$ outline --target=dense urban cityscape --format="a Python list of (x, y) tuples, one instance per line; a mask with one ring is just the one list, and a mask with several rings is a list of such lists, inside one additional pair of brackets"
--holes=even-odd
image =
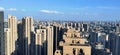
[(98, 21), (94, 22), (86, 21), (81, 22), (69, 21), (45, 21), (33, 20), (35, 19), (29, 16), (24, 17), (20, 20), (17, 20), (16, 16), (10, 15), (8, 15), (8, 17), (7, 21), (5, 20), (4, 19), (4, 12), (0, 12), (0, 41), (1, 39), (0, 46), (0, 55), (120, 55), (120, 34), (120, 23), (118, 22), (112, 22)]
[(0, 55), (120, 55), (120, 0), (0, 0)]

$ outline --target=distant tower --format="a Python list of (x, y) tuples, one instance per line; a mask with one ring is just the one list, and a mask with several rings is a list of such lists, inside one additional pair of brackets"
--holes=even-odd
[(23, 31), (24, 43), (24, 48), (23, 46), (24, 50), (24, 52), (23, 50), (24, 55), (30, 55), (30, 47), (29, 46), (31, 42), (31, 33), (33, 30), (33, 21), (32, 17), (25, 17), (22, 19)]
[(10, 30), (10, 37), (9, 35), (10, 39), (10, 46), (9, 44), (10, 48), (10, 53), (13, 55), (17, 54), (16, 53), (15, 51), (17, 46), (16, 42), (18, 37), (17, 36), (17, 21), (15, 16), (8, 15), (8, 27)]
[(53, 38), (54, 34), (53, 36), (53, 26), (48, 26), (47, 31), (48, 31), (47, 38), (47, 55), (53, 55), (54, 54), (53, 51), (53, 47), (54, 49), (53, 44), (53, 40), (54, 42)]
[(88, 24), (82, 24), (83, 31), (82, 29), (82, 31), (88, 32), (89, 27)]
[(3, 28), (4, 18), (4, 12), (2, 11), (0, 11), (0, 55), (4, 55), (4, 48), (5, 50), (4, 45), (4, 40), (3, 36), (4, 28), (3, 30), (4, 26)]
[(120, 33), (120, 24), (116, 24), (116, 33)]

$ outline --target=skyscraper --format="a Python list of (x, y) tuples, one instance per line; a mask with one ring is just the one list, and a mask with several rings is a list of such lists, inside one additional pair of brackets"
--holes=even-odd
[(21, 20), (17, 22), (17, 26), (18, 32), (17, 30), (18, 36), (18, 41), (17, 39), (18, 45), (18, 50), (17, 54), (19, 55), (23, 55), (23, 51), (22, 53), (23, 49), (23, 44), (24, 42), (23, 41), (24, 37), (23, 39), (23, 34), (22, 29), (23, 31), (22, 22)]
[(17, 46), (16, 42), (18, 37), (17, 36), (17, 21), (15, 16), (8, 15), (8, 27), (10, 30), (10, 37), (9, 35), (10, 39), (10, 42), (9, 40), (10, 44), (9, 47), (10, 45), (10, 51), (11, 55), (15, 55), (17, 53), (15, 51)]
[(4, 47), (5, 49), (4, 44), (4, 39), (3, 35), (4, 29), (3, 30), (4, 26), (3, 28), (4, 18), (4, 12), (2, 11), (0, 11), (0, 55), (4, 55), (5, 51), (4, 53)]
[(5, 49), (4, 52), (5, 50), (5, 55), (11, 55), (12, 52), (10, 52), (11, 48), (10, 50), (10, 43), (11, 45), (10, 40), (10, 30), (8, 28), (4, 28), (4, 42), (5, 46), (4, 44)]
[(31, 42), (31, 32), (32, 32), (34, 28), (33, 27), (33, 21), (32, 17), (25, 17), (22, 19), (23, 31), (23, 40), (24, 44), (22, 45), (24, 45), (23, 49), (25, 49), (23, 51), (24, 55), (30, 55), (30, 46), (29, 46)]
[(53, 26), (48, 26), (47, 29), (47, 34), (48, 32), (47, 37), (47, 55), (53, 55), (54, 53), (53, 54), (53, 50), (54, 46), (53, 48), (54, 41), (53, 37), (54, 39), (53, 30)]

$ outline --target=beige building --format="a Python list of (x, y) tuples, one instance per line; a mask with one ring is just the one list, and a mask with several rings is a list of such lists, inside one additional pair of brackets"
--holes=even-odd
[(63, 38), (64, 41), (60, 41), (59, 45), (63, 47), (62, 53), (64, 54), (62, 55), (81, 55), (79, 54), (84, 55), (91, 55), (91, 47), (87, 42), (86, 44), (87, 40), (86, 39), (81, 37), (80, 32), (74, 29), (69, 29), (68, 31), (64, 33)]
[(45, 55), (46, 53), (46, 48), (47, 50), (46, 45), (47, 47), (46, 42), (46, 33), (47, 35), (46, 29), (38, 29), (36, 30), (35, 39), (35, 46), (36, 44), (35, 49), (35, 55), (43, 55), (44, 54)]
[(54, 41), (53, 37), (54, 39), (53, 32), (54, 34), (53, 30), (53, 26), (48, 26), (47, 29), (47, 34), (48, 32), (47, 37), (47, 55), (53, 55), (54, 53), (53, 52), (53, 47), (54, 49), (53, 44), (54, 46), (53, 42), (54, 44), (53, 40)]
[(29, 46), (31, 42), (31, 32), (32, 32), (34, 28), (33, 27), (33, 21), (32, 17), (25, 17), (22, 19), (23, 31), (23, 36), (25, 40), (24, 41), (24, 48), (23, 46), (24, 50), (24, 52), (23, 50), (24, 55), (30, 55), (30, 47)]
[(12, 52), (10, 52), (10, 43), (11, 45), (10, 40), (10, 30), (7, 28), (5, 28), (4, 31), (4, 37), (5, 41), (4, 39), (5, 43), (4, 42), (5, 46), (4, 45), (5, 49), (5, 55), (11, 55)]
[(17, 34), (17, 21), (15, 16), (8, 15), (8, 27), (10, 31), (10, 34), (9, 38), (10, 36), (9, 44), (10, 42), (9, 48), (10, 46), (9, 50), (10, 48), (10, 53), (13, 54), (15, 54), (15, 51), (17, 46), (16, 42), (18, 37)]

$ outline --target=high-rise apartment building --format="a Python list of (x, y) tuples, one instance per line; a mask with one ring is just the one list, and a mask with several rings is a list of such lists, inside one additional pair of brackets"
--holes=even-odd
[(23, 43), (23, 50), (24, 48), (23, 53), (25, 55), (30, 55), (30, 50), (31, 38), (31, 34), (34, 28), (33, 27), (33, 21), (32, 17), (24, 17), (22, 20), (22, 25), (23, 29), (22, 34), (23, 32), (23, 41), (24, 45)]
[(4, 55), (5, 51), (4, 53), (5, 46), (4, 48), (4, 36), (3, 38), (4, 33), (3, 35), (4, 29), (4, 25), (3, 27), (4, 19), (4, 12), (2, 11), (0, 11), (0, 55)]
[(17, 39), (18, 47), (18, 53), (17, 51), (18, 55), (23, 55), (23, 48), (24, 50), (23, 45), (24, 47), (23, 43), (24, 45), (23, 38), (24, 40), (23, 33), (22, 29), (23, 30), (22, 20), (20, 20), (17, 22), (17, 26), (18, 32), (17, 30), (18, 36), (18, 41)]
[(10, 29), (6, 28), (4, 28), (4, 41), (5, 47), (4, 45), (5, 49), (4, 52), (5, 50), (5, 55), (11, 55), (12, 52), (9, 51), (11, 50), (10, 47), (11, 49), (10, 44), (11, 44), (10, 39)]
[(10, 37), (9, 35), (10, 38), (10, 42), (9, 40), (10, 44), (9, 46), (10, 48), (9, 47), (11, 55), (15, 55), (16, 53), (15, 49), (16, 50), (17, 49), (17, 45), (16, 42), (18, 37), (17, 34), (17, 21), (15, 16), (9, 15), (8, 16), (8, 27), (10, 31)]
[(53, 55), (54, 54), (53, 50), (54, 46), (53, 48), (54, 42), (54, 31), (53, 33), (54, 29), (53, 31), (53, 26), (48, 26), (47, 29), (47, 34), (48, 32), (47, 37), (47, 55)]

